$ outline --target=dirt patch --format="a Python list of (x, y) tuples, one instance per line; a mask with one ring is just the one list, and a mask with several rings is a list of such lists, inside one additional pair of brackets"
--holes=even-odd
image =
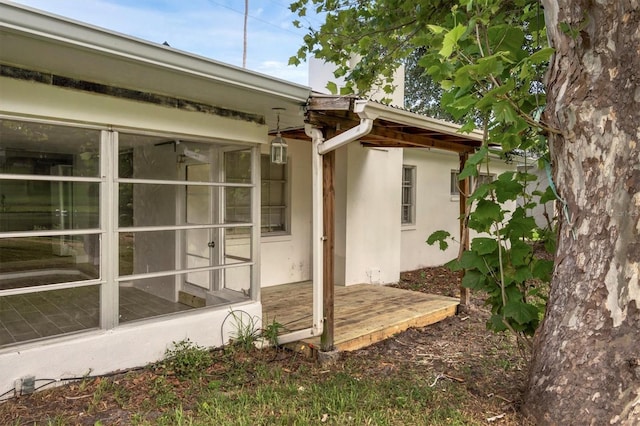
[[(433, 389), (456, 394), (456, 407), (473, 423), (445, 422), (441, 424), (529, 425), (518, 413), (526, 376), (526, 362), (513, 337), (506, 334), (496, 334), (485, 329), (490, 313), (484, 306), (481, 295), (472, 294), (472, 305), (462, 314), (423, 328), (413, 328), (366, 348), (342, 354), (336, 367), (323, 367), (308, 359), (271, 349), (226, 355), (219, 349), (213, 350), (213, 362), (202, 374), (200, 379), (187, 381), (167, 375), (166, 366), (160, 365), (103, 378), (93, 378), (38, 392), (30, 396), (15, 398), (0, 404), (0, 424), (96, 424), (156, 424), (168, 408), (184, 407), (185, 411), (194, 410), (201, 398), (199, 393), (210, 391), (213, 383), (223, 391), (230, 381), (239, 380), (254, 383), (259, 375), (250, 371), (240, 378), (229, 374), (231, 365), (258, 365), (268, 359), (270, 369), (276, 366), (286, 372), (307, 371), (319, 376), (344, 371), (348, 366), (350, 374), (363, 377), (417, 377)], [(460, 275), (440, 267), (402, 273), (400, 282), (394, 287), (455, 297), (459, 295)], [(201, 377), (209, 377), (208, 382), (203, 382)]]

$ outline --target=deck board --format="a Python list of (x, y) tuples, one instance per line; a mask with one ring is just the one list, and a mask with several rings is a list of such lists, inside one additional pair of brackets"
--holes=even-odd
[[(361, 348), (387, 338), (411, 327), (423, 327), (455, 315), (459, 300), (455, 298), (405, 290), (385, 286), (366, 284), (360, 284), (349, 286), (335, 286), (335, 324), (334, 337), (336, 349), (342, 351), (349, 351)], [(305, 282), (262, 288), (263, 318), (265, 325), (275, 321), (285, 326), (290, 332), (312, 326), (312, 286), (310, 282)], [(319, 345), (319, 337), (303, 340), (304, 351), (314, 352)]]

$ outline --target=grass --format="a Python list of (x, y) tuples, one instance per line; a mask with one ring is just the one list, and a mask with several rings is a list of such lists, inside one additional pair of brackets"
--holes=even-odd
[[(95, 379), (91, 385), (86, 381), (77, 384), (75, 390), (85, 395), (66, 397), (68, 401), (84, 401), (81, 410), (85, 420), (92, 419), (93, 424), (110, 424), (111, 416), (127, 408), (127, 424), (146, 425), (203, 425), (218, 424), (249, 425), (304, 425), (321, 423), (335, 425), (404, 425), (409, 424), (432, 425), (461, 425), (478, 424), (461, 410), (466, 404), (463, 390), (456, 383), (442, 381), (432, 387), (420, 371), (402, 370), (402, 374), (363, 373), (362, 364), (356, 359), (345, 360), (341, 365), (326, 369), (312, 362), (296, 359), (298, 355), (274, 349), (253, 350), (250, 354), (239, 346), (211, 352), (180, 342), (170, 354), (172, 359), (181, 358), (184, 364), (193, 359), (200, 366), (200, 357), (193, 354), (199, 351), (210, 359), (210, 366), (193, 376), (189, 366), (189, 380), (176, 376), (171, 362), (162, 362), (144, 371), (148, 377), (144, 381), (132, 374), (117, 377)], [(51, 412), (43, 418), (38, 419), (28, 416), (14, 420), (16, 424), (74, 424), (81, 418)], [(38, 395), (46, 396), (46, 391)]]

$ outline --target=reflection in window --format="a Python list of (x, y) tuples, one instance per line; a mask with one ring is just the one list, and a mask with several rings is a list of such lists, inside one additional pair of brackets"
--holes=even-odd
[(403, 166), (402, 189), (401, 214), (401, 223), (405, 225), (415, 224), (415, 194), (416, 190), (415, 185), (415, 176), (416, 170), (415, 166)]
[(286, 164), (277, 164), (271, 163), (269, 155), (261, 155), (261, 205), (262, 233), (282, 233), (287, 231), (287, 213), (288, 209), (287, 196), (287, 184), (288, 178)]

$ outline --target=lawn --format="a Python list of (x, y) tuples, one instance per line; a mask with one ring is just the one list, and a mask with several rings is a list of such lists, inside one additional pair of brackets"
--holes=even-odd
[[(12, 399), (0, 405), (0, 424), (14, 425), (31, 424), (73, 425), (77, 424), (190, 425), (305, 425), (309, 424), (354, 425), (522, 425), (527, 423), (518, 413), (519, 401), (525, 378), (526, 364), (512, 337), (491, 333), (484, 328), (489, 312), (477, 305), (461, 315), (427, 327), (412, 329), (358, 351), (343, 353), (334, 365), (321, 365), (291, 350), (282, 348), (250, 349), (239, 345), (213, 349), (200, 348), (187, 341), (175, 342), (164, 361), (143, 368), (106, 377), (87, 377), (56, 388), (46, 388), (31, 395)], [(458, 279), (440, 267), (406, 273), (398, 286), (415, 290), (445, 293), (455, 291)]]

